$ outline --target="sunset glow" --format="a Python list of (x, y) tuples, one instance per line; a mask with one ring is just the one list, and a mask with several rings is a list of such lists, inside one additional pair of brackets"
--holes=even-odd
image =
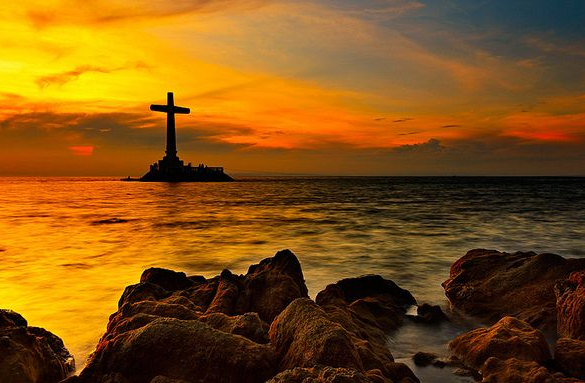
[(512, 2), (491, 0), (477, 5), (462, 0), (441, 2), (406, 0), (330, 1), (244, 0), (143, 1), (92, 0), (26, 1), (0, 5), (2, 55), (0, 59), (0, 175), (141, 175), (148, 163), (161, 156), (164, 145), (164, 117), (149, 112), (148, 104), (163, 102), (167, 91), (174, 91), (177, 103), (191, 108), (191, 115), (177, 118), (179, 154), (188, 161), (222, 165), (234, 173), (384, 174), (578, 174), (585, 165), (585, 10), (580, 2)]

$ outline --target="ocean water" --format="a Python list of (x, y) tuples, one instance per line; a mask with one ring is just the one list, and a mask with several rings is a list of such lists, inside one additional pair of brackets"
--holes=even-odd
[[(440, 284), (448, 277), (450, 265), (472, 248), (487, 248), (510, 252), (519, 251), (553, 252), (567, 257), (585, 257), (585, 178), (361, 177), (300, 178), (296, 177), (264, 178), (240, 177), (239, 182), (176, 184), (120, 182), (114, 178), (0, 178), (0, 307), (18, 311), (33, 325), (44, 327), (62, 337), (81, 367), (96, 344), (125, 286), (138, 282), (142, 270), (154, 266), (184, 271), (189, 275), (215, 276), (225, 268), (244, 274), (249, 265), (271, 256), (280, 249), (290, 248), (300, 259), (311, 296), (341, 278), (373, 273), (389, 278), (412, 292), (418, 301), (448, 306)], [(445, 343), (455, 335), (477, 324), (467, 318), (459, 318), (439, 330), (411, 324), (389, 338), (389, 346), (397, 359), (408, 362), (413, 353), (421, 350), (445, 353)], [(416, 369), (423, 381), (466, 381), (435, 369)]]

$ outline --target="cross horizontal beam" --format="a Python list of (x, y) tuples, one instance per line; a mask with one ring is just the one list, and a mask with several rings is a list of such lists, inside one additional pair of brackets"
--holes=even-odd
[(188, 108), (171, 105), (158, 105), (154, 104), (150, 106), (150, 110), (153, 111), (168, 113), (179, 114), (188, 114), (190, 113), (190, 109)]

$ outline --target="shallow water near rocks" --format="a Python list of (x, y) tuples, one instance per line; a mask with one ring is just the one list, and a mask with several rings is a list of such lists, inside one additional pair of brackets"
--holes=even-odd
[[(191, 275), (216, 276), (226, 267), (237, 273), (245, 273), (249, 265), (271, 256), (279, 249), (289, 248), (299, 257), (311, 296), (341, 278), (373, 273), (389, 278), (410, 291), (418, 301), (447, 306), (440, 283), (448, 277), (450, 265), (469, 249), (488, 248), (512, 252), (517, 250), (555, 253), (568, 257), (585, 257), (585, 178), (347, 177), (301, 178), (297, 177), (247, 178), (229, 184), (199, 184), (125, 183), (113, 178), (0, 178), (0, 307), (18, 311), (33, 325), (43, 327), (59, 335), (75, 356), (79, 368), (95, 346), (125, 286), (137, 283), (143, 270), (153, 266), (181, 270)], [(478, 324), (466, 319), (458, 319), (437, 329), (410, 322), (396, 334), (390, 334), (389, 346), (397, 359), (412, 364), (410, 358), (417, 350), (445, 354), (448, 340)], [(458, 382), (471, 380), (452, 375), (450, 371), (428, 368), (413, 368), (423, 382)]]

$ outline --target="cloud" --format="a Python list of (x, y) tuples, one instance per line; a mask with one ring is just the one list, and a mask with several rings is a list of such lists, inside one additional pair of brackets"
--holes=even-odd
[(392, 123), (400, 123), (410, 121), (414, 119), (412, 118), (401, 118), (399, 119), (393, 120)]
[(389, 19), (401, 16), (406, 13), (412, 11), (417, 10), (425, 6), (422, 2), (414, 0), (363, 0), (359, 1), (349, 0), (335, 0), (331, 2), (332, 6), (345, 13), (356, 16), (373, 18), (378, 19)]
[(40, 29), (62, 24), (82, 24), (91, 23), (98, 24), (113, 23), (128, 20), (154, 19), (193, 13), (212, 13), (230, 10), (244, 10), (257, 8), (265, 4), (269, 0), (176, 0), (172, 1), (162, 0), (128, 0), (124, 1), (104, 0), (65, 0), (57, 7), (40, 6), (26, 11), (26, 16), (31, 24), (36, 28)]
[(91, 72), (104, 73), (110, 73), (112, 70), (105, 68), (96, 66), (86, 65), (82, 65), (84, 66), (79, 66), (72, 70), (50, 75), (39, 77), (36, 81), (37, 85), (41, 88), (45, 88), (51, 85), (56, 85), (61, 86), (69, 82), (77, 79), (81, 75), (85, 73)]
[(437, 153), (442, 151), (446, 149), (439, 140), (432, 138), (426, 142), (414, 144), (404, 145), (394, 148), (393, 151), (397, 153)]
[(141, 62), (136, 62), (138, 63), (112, 68), (108, 68), (99, 66), (85, 65), (78, 66), (72, 70), (44, 76), (38, 77), (35, 82), (41, 89), (53, 85), (61, 86), (77, 79), (82, 75), (86, 73), (93, 72), (106, 74), (123, 70), (132, 69), (139, 70), (149, 68), (149, 66)]

